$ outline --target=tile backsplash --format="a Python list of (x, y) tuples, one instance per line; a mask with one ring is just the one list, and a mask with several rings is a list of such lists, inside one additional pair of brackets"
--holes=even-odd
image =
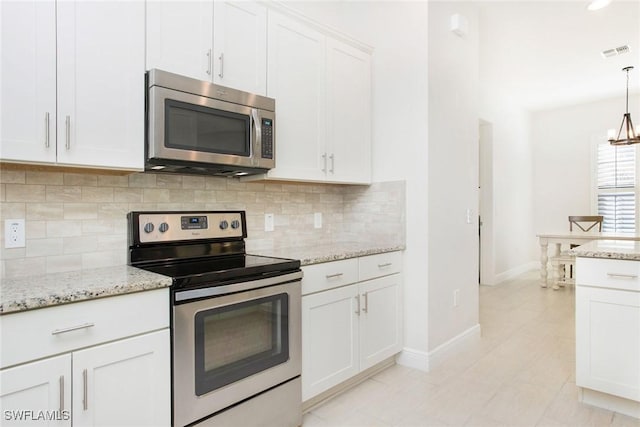
[[(61, 171), (49, 168), (44, 170), (11, 165), (0, 170), (0, 217), (2, 221), (2, 235), (0, 255), (1, 277), (14, 277), (127, 264), (127, 212), (134, 210), (246, 210), (248, 226), (247, 250), (252, 251), (341, 242), (384, 242), (389, 245), (400, 245), (405, 243), (405, 185), (404, 181), (375, 183), (370, 186), (259, 182), (246, 182), (220, 177), (142, 173), (123, 175)], [(26, 248), (4, 249), (4, 219), (26, 219)], [(273, 213), (275, 217), (275, 231), (264, 232), (264, 213)], [(314, 229), (314, 215), (317, 211), (322, 213), (322, 228)]]

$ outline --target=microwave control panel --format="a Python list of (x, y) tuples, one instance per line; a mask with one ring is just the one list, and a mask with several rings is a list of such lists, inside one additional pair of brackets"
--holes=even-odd
[(262, 118), (261, 124), (262, 134), (262, 150), (261, 157), (264, 158), (273, 159), (273, 120), (269, 118)]

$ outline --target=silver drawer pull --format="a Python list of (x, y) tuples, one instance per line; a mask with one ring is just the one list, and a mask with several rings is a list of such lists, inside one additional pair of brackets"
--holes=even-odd
[(51, 332), (52, 335), (56, 335), (74, 331), (82, 329), (90, 328), (95, 326), (95, 324), (93, 323), (86, 323), (84, 324), (75, 326), (61, 329), (57, 329)]
[(612, 278), (631, 279), (631, 280), (636, 279), (639, 277), (636, 275), (627, 274), (607, 273), (607, 277), (608, 276)]
[(378, 264), (378, 267), (381, 268), (389, 267), (390, 266), (394, 264), (392, 263), (389, 262), (389, 263)]
[(344, 275), (342, 274), (344, 273), (335, 273), (337, 274), (326, 275), (326, 277), (327, 279), (336, 278)]

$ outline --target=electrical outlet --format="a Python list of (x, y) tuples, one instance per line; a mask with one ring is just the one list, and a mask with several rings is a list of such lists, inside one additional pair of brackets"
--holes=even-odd
[(315, 213), (314, 214), (314, 228), (318, 229), (322, 228), (322, 214), (321, 212), (317, 212)]
[(272, 213), (269, 213), (265, 214), (265, 231), (270, 232), (270, 231), (274, 231), (274, 214)]
[(25, 219), (5, 219), (5, 248), (18, 248), (25, 247)]
[(459, 289), (455, 289), (453, 293), (453, 305), (454, 307), (458, 307), (459, 303)]

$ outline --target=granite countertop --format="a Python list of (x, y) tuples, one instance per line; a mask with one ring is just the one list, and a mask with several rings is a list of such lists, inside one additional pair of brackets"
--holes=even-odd
[(628, 240), (595, 240), (574, 248), (569, 251), (570, 254), (579, 257), (600, 258), (626, 260), (640, 260), (640, 241)]
[(395, 251), (400, 251), (405, 249), (404, 245), (395, 244), (373, 243), (345, 242), (310, 246), (305, 246), (248, 251), (250, 253), (258, 255), (286, 258), (300, 259), (302, 266), (340, 260)]
[(0, 287), (0, 314), (5, 314), (27, 310), (47, 307), (65, 303), (76, 302), (102, 297), (112, 296), (153, 289), (168, 287), (172, 282), (171, 278), (161, 275), (125, 265), (106, 268), (91, 269), (68, 272), (8, 279), (3, 277)]
[[(123, 265), (107, 268), (91, 269), (68, 272), (8, 279), (3, 277), (0, 287), (0, 315), (27, 310), (48, 307), (56, 305), (167, 287), (171, 286), (172, 278), (129, 266)], [(356, 243), (350, 242), (331, 244), (248, 251), (253, 254), (285, 258), (301, 259), (302, 266), (394, 251), (405, 250), (403, 245), (373, 243)]]

